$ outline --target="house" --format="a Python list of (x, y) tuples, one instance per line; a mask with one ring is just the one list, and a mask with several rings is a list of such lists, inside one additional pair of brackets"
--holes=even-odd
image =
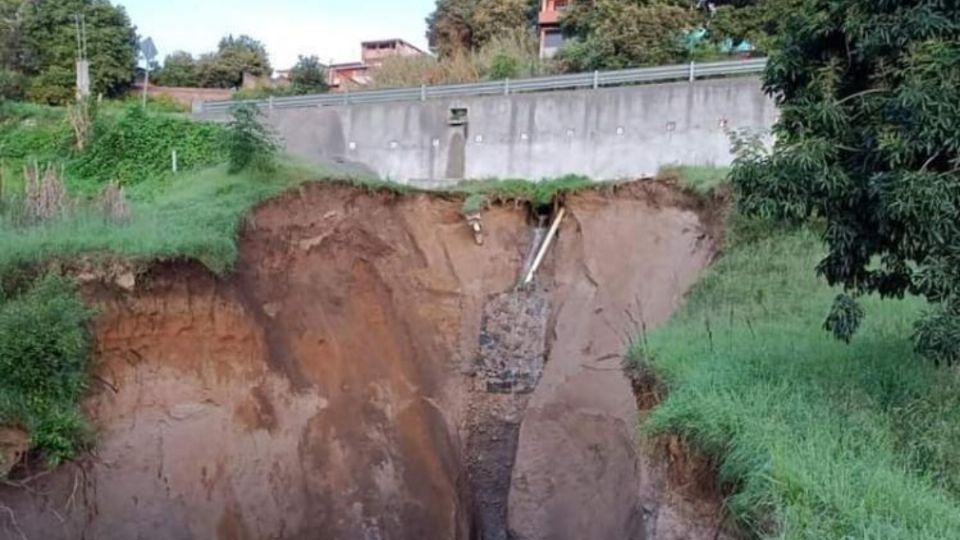
[(361, 43), (361, 61), (333, 64), (327, 68), (328, 84), (332, 91), (343, 91), (361, 88), (371, 83), (371, 70), (382, 65), (384, 59), (391, 57), (405, 57), (426, 55), (427, 53), (406, 41), (398, 38), (393, 39), (366, 41)]
[(377, 67), (382, 64), (383, 58), (401, 56), (421, 56), (426, 54), (425, 52), (413, 45), (401, 39), (387, 39), (389, 40), (367, 41), (361, 43), (361, 61), (368, 66)]
[(332, 64), (327, 68), (327, 73), (328, 85), (331, 91), (343, 91), (356, 89), (367, 85), (370, 81), (370, 77), (369, 72), (370, 66), (361, 62), (348, 62), (344, 63)]
[(541, 0), (541, 6), (538, 18), (538, 24), (540, 47), (540, 54), (541, 58), (551, 58), (563, 44), (564, 38), (560, 25), (560, 19), (564, 11), (570, 7), (572, 0)]

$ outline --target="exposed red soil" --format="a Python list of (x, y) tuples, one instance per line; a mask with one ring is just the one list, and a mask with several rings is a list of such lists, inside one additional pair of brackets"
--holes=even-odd
[[(95, 328), (97, 387), (85, 405), (98, 430), (98, 446), (90, 456), (29, 483), (29, 489), (0, 488), (0, 502), (16, 515), (18, 532), (0, 519), (0, 535), (34, 538), (373, 539), (469, 538), (476, 533), (477, 501), (490, 499), (465, 472), (477, 435), (477, 408), (499, 400), (480, 389), (473, 377), (484, 304), (514, 287), (533, 235), (523, 207), (494, 207), (483, 214), (485, 243), (478, 247), (462, 219), (460, 201), (429, 195), (398, 196), (329, 185), (308, 185), (261, 206), (251, 217), (242, 237), (238, 271), (222, 280), (189, 262), (158, 264), (138, 278), (132, 292), (113, 286), (88, 286), (89, 299), (101, 309)], [(708, 213), (698, 202), (663, 184), (643, 183), (567, 196), (568, 218), (538, 279), (549, 295), (551, 312), (544, 375), (527, 403), (504, 406), (508, 422), (516, 422), (512, 476), (505, 519), (514, 538), (712, 538), (720, 509), (710, 493), (700, 523), (691, 523), (685, 494), (668, 495), (667, 474), (635, 441), (638, 413), (629, 381), (620, 372), (618, 359), (639, 323), (650, 327), (664, 320), (714, 254), (715, 240)]]

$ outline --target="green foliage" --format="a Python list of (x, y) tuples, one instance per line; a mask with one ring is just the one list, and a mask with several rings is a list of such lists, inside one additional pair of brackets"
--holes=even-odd
[(216, 53), (211, 53), (201, 56), (196, 67), (200, 87), (235, 88), (242, 86), (244, 72), (258, 77), (270, 75), (272, 71), (265, 46), (260, 42), (246, 35), (236, 37), (229, 35), (220, 40)]
[(716, 2), (718, 6), (716, 13), (706, 21), (713, 42), (729, 39), (734, 46), (745, 41), (753, 45), (757, 51), (764, 54), (772, 50), (776, 45), (776, 37), (781, 33), (783, 23), (798, 10), (803, 9), (803, 0), (729, 0), (725, 2)]
[[(960, 264), (960, 230), (956, 227), (960, 204), (960, 5), (926, 1), (890, 2), (810, 0), (786, 19), (781, 43), (768, 65), (765, 84), (780, 104), (781, 116), (776, 128), (777, 143), (772, 154), (740, 160), (732, 175), (743, 213), (799, 222), (814, 214), (827, 222), (823, 237), (829, 251), (816, 270), (828, 280), (858, 294), (873, 293), (896, 298), (908, 293), (920, 295), (941, 306), (941, 317), (960, 312), (960, 281), (955, 270)], [(935, 343), (952, 348), (932, 355), (941, 360), (960, 357), (960, 347), (928, 332), (942, 333), (953, 324), (930, 323), (917, 326), (917, 341), (927, 353)]]
[(836, 298), (824, 324), (824, 329), (833, 333), (833, 335), (844, 342), (849, 343), (861, 324), (864, 314), (862, 307), (851, 297), (845, 294), (840, 294)]
[(486, 208), (489, 203), (487, 195), (482, 193), (472, 193), (463, 200), (462, 211), (464, 215), (468, 216), (480, 213)]
[(86, 388), (88, 363), (90, 354), (90, 338), (87, 326), (93, 314), (77, 296), (71, 283), (57, 275), (48, 275), (21, 292), (5, 299), (0, 294), (0, 424), (22, 426), (30, 433), (32, 448), (40, 450), (51, 465), (72, 457), (87, 438), (88, 429), (79, 411), (79, 402)]
[(525, 77), (540, 75), (549, 69), (550, 64), (542, 62), (539, 57), (539, 47), (535, 35), (527, 29), (506, 29), (477, 49), (470, 51), (461, 50), (439, 59), (427, 56), (415, 56), (386, 58), (372, 73), (374, 88), (390, 88), (442, 84), (451, 84)]
[(199, 82), (197, 62), (189, 52), (181, 51), (177, 51), (166, 56), (162, 68), (152, 75), (154, 81), (158, 86), (181, 87), (195, 87), (199, 86)]
[(917, 361), (906, 335), (923, 302), (913, 297), (891, 302), (868, 297), (862, 304), (869, 316), (848, 346), (822, 332), (822, 317), (838, 292), (816, 278), (812, 270), (822, 253), (816, 232), (803, 228), (789, 232), (771, 232), (769, 225), (738, 217), (728, 236), (738, 237), (689, 294), (685, 306), (663, 327), (648, 336), (646, 350), (638, 342), (631, 359), (653, 370), (669, 389), (663, 403), (654, 410), (645, 430), (677, 433), (714, 459), (721, 481), (733, 490), (724, 505), (752, 536), (781, 539), (886, 538), (931, 539), (960, 538), (960, 386), (960, 380), (952, 370)]
[(291, 69), (290, 78), (292, 89), (294, 94), (303, 94), (322, 93), (328, 91), (327, 74), (325, 69), (318, 57), (314, 56), (299, 56), (296, 65)]
[(62, 104), (74, 98), (76, 47), (75, 14), (83, 14), (86, 23), (88, 51), (91, 68), (92, 92), (112, 96), (120, 94), (128, 88), (134, 77), (137, 55), (137, 39), (135, 30), (123, 6), (114, 6), (107, 0), (36, 0), (22, 3), (18, 10), (14, 33), (16, 40), (12, 46), (17, 52), (4, 66), (32, 78), (27, 95), (35, 101)]
[(125, 185), (131, 185), (167, 174), (171, 169), (171, 158), (173, 150), (177, 151), (178, 166), (182, 170), (209, 165), (221, 162), (225, 155), (223, 129), (216, 124), (196, 122), (171, 115), (147, 113), (140, 106), (130, 105), (117, 121), (106, 120), (99, 122), (94, 131), (94, 137), (88, 150), (79, 156), (70, 168), (71, 172), (85, 179), (86, 183), (97, 189), (109, 181), (116, 180)]
[(10, 209), (18, 195), (22, 191), (24, 167), (36, 163), (46, 165), (50, 163), (60, 163), (62, 156), (70, 154), (73, 141), (73, 134), (63, 109), (24, 103), (2, 102), (0, 106), (0, 173), (3, 177), (4, 201), (0, 201), (0, 207)]
[(229, 162), (229, 173), (234, 174), (249, 169), (268, 171), (275, 166), (275, 157), (279, 149), (279, 145), (273, 133), (263, 122), (263, 114), (255, 104), (236, 105), (231, 111), (231, 120), (228, 125), (227, 143), (227, 150)]
[(30, 78), (30, 82), (27, 92), (27, 99), (39, 103), (65, 105), (76, 96), (75, 83), (75, 71), (59, 66), (50, 66), (40, 73)]
[(473, 195), (482, 195), (485, 201), (518, 201), (527, 202), (536, 207), (551, 205), (559, 194), (572, 193), (590, 187), (594, 183), (587, 177), (575, 175), (569, 175), (561, 177), (541, 180), (536, 182), (516, 179), (498, 180), (468, 181), (457, 186), (452, 191), (468, 195), (466, 200), (471, 200), (475, 203), (480, 201)]
[[(147, 100), (147, 110), (151, 112), (164, 113), (190, 113), (190, 106), (167, 95), (156, 95), (154, 96), (149, 96)], [(128, 99), (128, 102), (135, 102), (137, 99)]]
[(24, 7), (24, 0), (0, 0), (0, 70), (8, 69), (14, 65), (20, 52), (22, 11)]
[(25, 96), (28, 85), (27, 78), (21, 74), (10, 70), (4, 69), (0, 66), (0, 101), (17, 101), (22, 100)]
[(489, 79), (498, 80), (516, 78), (520, 76), (521, 70), (519, 59), (505, 54), (497, 54), (492, 60), (487, 75)]
[(657, 179), (670, 180), (676, 180), (681, 187), (698, 195), (709, 195), (722, 185), (726, 184), (731, 170), (727, 167), (703, 166), (666, 166), (661, 168), (657, 175)]
[(540, 0), (438, 0), (435, 9), (427, 19), (427, 37), (431, 49), (444, 58), (478, 49), (490, 41), (506, 32), (527, 31), (536, 28), (536, 20)]
[(561, 20), (565, 34), (574, 39), (559, 51), (557, 58), (566, 71), (580, 71), (610, 69), (619, 69), (644, 65), (676, 63), (685, 59), (687, 54), (682, 42), (682, 33), (694, 27), (697, 21), (697, 13), (687, 8), (660, 2), (641, 2), (622, 0), (598, 0), (594, 2), (576, 2)]

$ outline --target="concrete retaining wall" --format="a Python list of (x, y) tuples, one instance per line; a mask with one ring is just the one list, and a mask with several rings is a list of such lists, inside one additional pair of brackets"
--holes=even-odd
[[(293, 154), (318, 162), (345, 161), (363, 164), (384, 178), (426, 186), (446, 185), (462, 179), (497, 178), (539, 179), (580, 173), (601, 180), (632, 178), (653, 174), (666, 164), (726, 165), (731, 162), (729, 131), (738, 129), (769, 130), (778, 115), (773, 102), (763, 94), (759, 79), (747, 77), (628, 87), (433, 100), (270, 111), (269, 118)], [(453, 118), (453, 109), (466, 109), (466, 122), (461, 124)]]

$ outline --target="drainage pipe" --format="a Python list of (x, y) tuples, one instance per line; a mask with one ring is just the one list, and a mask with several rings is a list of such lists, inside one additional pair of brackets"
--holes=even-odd
[(561, 222), (565, 214), (565, 208), (561, 207), (544, 240), (531, 267), (523, 281), (523, 285), (529, 284), (532, 280), (536, 271), (542, 262), (559, 228)]

